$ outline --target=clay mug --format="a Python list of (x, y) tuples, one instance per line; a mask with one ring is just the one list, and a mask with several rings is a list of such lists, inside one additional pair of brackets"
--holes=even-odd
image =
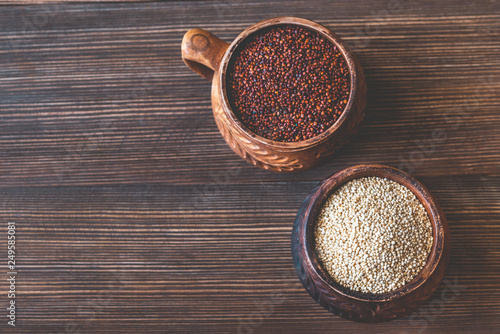
[[(358, 60), (338, 36), (324, 26), (309, 20), (293, 17), (279, 17), (262, 21), (246, 29), (230, 44), (201, 29), (192, 29), (185, 34), (182, 43), (182, 57), (187, 66), (200, 75), (212, 81), (212, 90), (211, 95), (213, 112), (217, 126), (225, 140), (234, 152), (252, 164), (261, 168), (278, 172), (294, 172), (309, 169), (317, 165), (329, 157), (339, 148), (351, 139), (356, 132), (364, 116), (364, 110), (366, 102), (366, 87), (364, 75)], [(228, 97), (226, 83), (228, 75), (228, 66), (232, 57), (247, 38), (253, 34), (269, 27), (278, 25), (296, 25), (318, 33), (335, 45), (345, 58), (350, 74), (350, 96), (343, 112), (335, 123), (325, 131), (318, 135), (309, 139), (295, 142), (280, 142), (267, 139), (252, 132), (242, 123), (232, 109)]]

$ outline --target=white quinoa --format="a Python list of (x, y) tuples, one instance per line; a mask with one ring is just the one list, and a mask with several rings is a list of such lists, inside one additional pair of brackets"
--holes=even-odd
[(320, 212), (315, 228), (315, 248), (319, 259), (324, 268), (336, 282), (352, 290), (365, 293), (379, 294), (389, 292), (401, 287), (413, 279), (425, 265), (433, 243), (432, 226), (425, 208), (414, 194), (406, 187), (396, 182), (384, 178), (374, 177), (363, 177), (351, 181), (342, 186), (326, 200)]

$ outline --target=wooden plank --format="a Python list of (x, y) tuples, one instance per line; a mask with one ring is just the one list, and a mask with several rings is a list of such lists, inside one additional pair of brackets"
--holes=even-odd
[(18, 330), (25, 333), (34, 328), (50, 329), (59, 334), (68, 323), (74, 323), (89, 332), (98, 333), (120, 328), (120, 332), (142, 332), (140, 325), (147, 326), (149, 332), (180, 332), (184, 331), (233, 332), (259, 310), (260, 303), (265, 305), (273, 291), (282, 291), (284, 300), (265, 315), (261, 325), (252, 327), (258, 333), (276, 332), (291, 333), (308, 332), (312, 323), (319, 332), (341, 331), (385, 333), (390, 330), (417, 332), (424, 326), (427, 333), (486, 332), (499, 328), (500, 287), (497, 273), (500, 269), (500, 226), (497, 221), (500, 210), (500, 179), (496, 176), (439, 176), (423, 178), (441, 203), (449, 221), (452, 238), (452, 255), (446, 278), (449, 283), (460, 285), (455, 302), (440, 302), (442, 287), (422, 310), (437, 308), (428, 317), (423, 313), (374, 327), (353, 323), (331, 315), (316, 304), (307, 294), (293, 272), (290, 250), (291, 225), (301, 201), (314, 186), (315, 182), (248, 184), (229, 184), (210, 195), (198, 195), (204, 185), (186, 186), (167, 186), (146, 185), (111, 187), (73, 187), (5, 188), (0, 195), (0, 221), (15, 219), (18, 225), (19, 277), (17, 302), (20, 310)]
[[(355, 13), (348, 3), (338, 3), (327, 12), (308, 9), (302, 16), (316, 19), (334, 30), (352, 46), (365, 68), (369, 90), (369, 101), (365, 125), (353, 142), (322, 167), (310, 172), (291, 176), (275, 175), (247, 166), (226, 145), (219, 134), (212, 118), (210, 103), (210, 85), (185, 67), (179, 55), (180, 41), (184, 32), (193, 27), (203, 27), (230, 41), (244, 28), (265, 17), (257, 13), (270, 12), (277, 16), (290, 13), (275, 2), (268, 4), (238, 4), (223, 10), (208, 4), (180, 4), (60, 5), (39, 29), (24, 34), (21, 22), (35, 18), (39, 7), (7, 7), (0, 21), (2, 46), (1, 52), (0, 107), (4, 115), (0, 128), (0, 145), (5, 148), (0, 173), (0, 185), (72, 185), (159, 182), (196, 183), (212, 176), (229, 162), (245, 170), (234, 180), (311, 180), (325, 177), (343, 166), (366, 162), (375, 162), (404, 167), (406, 161), (414, 160), (410, 168), (415, 175), (439, 175), (498, 172), (500, 129), (495, 123), (499, 104), (498, 27), (498, 13), (481, 8), (472, 8), (469, 16), (459, 8), (454, 10), (451, 2), (443, 7), (430, 3), (419, 5), (408, 3), (402, 12), (379, 22), (369, 15), (369, 6), (361, 6)], [(423, 155), (418, 145), (432, 140), (432, 131), (442, 131), (448, 138)], [(362, 36), (356, 29), (377, 23), (378, 34)], [(371, 11), (383, 10), (385, 2), (378, 2)], [(242, 6), (242, 11), (234, 11), (232, 7)], [(188, 15), (197, 10), (200, 16)], [(424, 11), (432, 15), (417, 16)]]
[(0, 0), (0, 5), (44, 5), (61, 4), (74, 3), (78, 4), (79, 3), (113, 3), (136, 2), (147, 2), (153, 0), (9, 0)]
[[(0, 229), (5, 234), (7, 220), (18, 223), (18, 326), (13, 330), (0, 321), (0, 332), (35, 333), (209, 333), (238, 332), (269, 333), (336, 332), (405, 333), (494, 333), (500, 331), (500, 223), (500, 164), (499, 4), (492, 1), (385, 1), (220, 1), (108, 3), (47, 3), (29, 6), (27, 1), (11, 2), (0, 11)], [(180, 58), (180, 42), (186, 30), (200, 26), (229, 41), (254, 22), (279, 15), (294, 15), (316, 20), (339, 34), (357, 54), (366, 72), (369, 95), (367, 117), (357, 137), (323, 166), (301, 174), (283, 175), (260, 170), (239, 159), (226, 145), (213, 122), (210, 104), (210, 84), (187, 69)], [(306, 194), (320, 181), (339, 169), (361, 163), (382, 163), (406, 169), (427, 185), (442, 205), (451, 227), (452, 255), (445, 282), (429, 302), (413, 316), (384, 324), (366, 325), (350, 322), (327, 313), (308, 296), (292, 269), (290, 237), (294, 216)], [(456, 298), (440, 295), (447, 284), (458, 284)], [(270, 293), (283, 292), (283, 300), (269, 308)], [(439, 134), (447, 139), (432, 140)]]

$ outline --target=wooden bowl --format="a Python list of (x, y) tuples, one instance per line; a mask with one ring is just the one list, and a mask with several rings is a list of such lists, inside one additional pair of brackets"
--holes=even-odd
[[(230, 45), (206, 31), (199, 29), (190, 30), (185, 35), (182, 42), (182, 57), (187, 66), (200, 75), (212, 81), (212, 105), (215, 121), (222, 135), (233, 151), (249, 162), (261, 168), (279, 172), (292, 172), (304, 170), (311, 168), (330, 156), (353, 136), (364, 116), (364, 110), (366, 102), (366, 87), (364, 75), (361, 66), (353, 54), (338, 36), (325, 27), (312, 21), (294, 17), (278, 17), (259, 22), (242, 32)], [(337, 121), (324, 132), (312, 138), (297, 142), (280, 142), (267, 139), (252, 132), (242, 123), (231, 109), (226, 88), (227, 69), (232, 56), (247, 37), (265, 28), (277, 25), (297, 25), (319, 33), (337, 46), (344, 56), (350, 72), (350, 94), (346, 107)]]
[[(292, 253), (295, 269), (304, 287), (317, 302), (331, 312), (344, 318), (361, 322), (378, 322), (391, 320), (408, 314), (414, 311), (427, 299), (432, 295), (443, 278), (450, 254), (450, 236), (445, 218), (441, 209), (426, 187), (402, 171), (390, 167), (379, 165), (359, 165), (342, 170), (318, 185), (308, 196), (300, 208), (296, 218), (292, 234)], [(319, 263), (314, 248), (314, 228), (319, 213), (326, 199), (340, 187), (347, 182), (354, 179), (368, 176), (374, 176), (386, 178), (404, 185), (414, 193), (426, 209), (433, 227), (433, 245), (426, 264), (419, 274), (411, 281), (402, 287), (391, 292), (382, 294), (367, 294), (356, 292), (342, 286), (333, 280)]]

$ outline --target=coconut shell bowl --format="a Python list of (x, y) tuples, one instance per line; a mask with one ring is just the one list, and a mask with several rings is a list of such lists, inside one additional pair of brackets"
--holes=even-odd
[[(309, 169), (317, 165), (329, 157), (349, 140), (356, 132), (363, 118), (366, 101), (366, 86), (362, 68), (354, 55), (339, 37), (325, 27), (312, 21), (294, 17), (279, 17), (262, 21), (246, 29), (230, 44), (201, 29), (192, 29), (185, 34), (182, 43), (182, 57), (187, 66), (198, 74), (212, 81), (211, 99), (213, 112), (216, 124), (224, 139), (234, 152), (253, 165), (268, 170), (279, 172), (294, 172)], [(236, 114), (231, 108), (231, 104), (228, 99), (227, 84), (228, 71), (231, 60), (238, 50), (243, 47), (246, 39), (263, 29), (280, 25), (295, 25), (308, 29), (321, 35), (336, 46), (346, 60), (350, 75), (350, 93), (346, 106), (337, 121), (323, 132), (309, 139), (293, 142), (282, 142), (270, 140), (250, 131), (240, 120)]]
[[(444, 214), (436, 201), (427, 188), (410, 176), (401, 171), (390, 167), (379, 165), (360, 165), (345, 169), (335, 174), (318, 185), (307, 197), (301, 206), (295, 220), (292, 235), (292, 255), (295, 268), (300, 280), (307, 291), (316, 302), (331, 312), (341, 317), (360, 322), (378, 322), (387, 321), (407, 315), (414, 311), (429, 298), (437, 288), (443, 278), (450, 254), (450, 236)], [(320, 211), (327, 198), (348, 181), (358, 178), (373, 176), (385, 178), (401, 184), (413, 192), (423, 205), (430, 219), (433, 231), (433, 243), (430, 254), (425, 265), (415, 278), (400, 288), (387, 293), (379, 294), (368, 294), (353, 291), (336, 283), (322, 267), (315, 252), (314, 229)]]

